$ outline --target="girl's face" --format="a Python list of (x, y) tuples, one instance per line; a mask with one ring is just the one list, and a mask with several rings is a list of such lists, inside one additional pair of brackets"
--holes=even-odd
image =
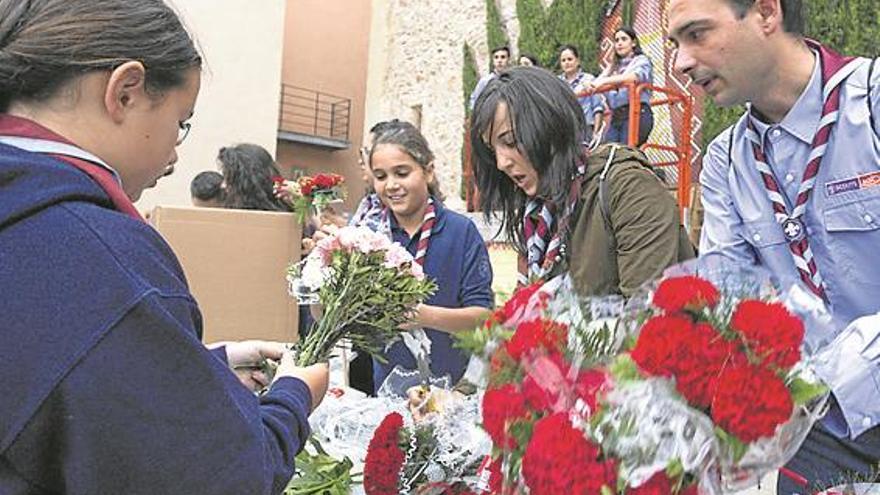
[(491, 136), (484, 136), (484, 140), (495, 153), (496, 167), (508, 176), (515, 186), (522, 190), (529, 197), (534, 197), (538, 194), (539, 178), (538, 173), (526, 154), (520, 148), (516, 140), (512, 122), (510, 118), (506, 102), (499, 102), (495, 112)]
[(520, 66), (533, 66), (532, 62), (529, 58), (525, 57), (520, 57), (519, 62)]
[(636, 45), (635, 40), (629, 36), (626, 32), (622, 31), (615, 32), (614, 41), (615, 52), (620, 58), (625, 58), (633, 55)]
[(563, 73), (567, 76), (572, 76), (577, 73), (579, 66), (579, 58), (575, 56), (571, 50), (567, 49), (560, 52), (559, 61)]
[(379, 144), (374, 147), (370, 164), (373, 178), (373, 186), (378, 196), (384, 205), (392, 211), (399, 223), (405, 223), (409, 221), (420, 222), (426, 208), (429, 195), (428, 184), (433, 181), (433, 164), (424, 167), (417, 162), (397, 144)]

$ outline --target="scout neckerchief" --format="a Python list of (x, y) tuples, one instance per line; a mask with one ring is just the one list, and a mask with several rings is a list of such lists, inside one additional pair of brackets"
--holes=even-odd
[(581, 163), (572, 179), (567, 202), (558, 222), (555, 221), (556, 205), (536, 197), (529, 199), (524, 210), (523, 223), (523, 232), (526, 242), (526, 253), (520, 254), (518, 262), (518, 286), (527, 285), (532, 278), (542, 278), (551, 272), (556, 263), (560, 261), (565, 254), (565, 245), (567, 241), (570, 219), (580, 198), (585, 169), (585, 165)]
[[(429, 246), (429, 242), (433, 228), (436, 222), (436, 215), (434, 203), (434, 199), (429, 196), (427, 207), (425, 211), (419, 233), (419, 238), (416, 252), (414, 259), (417, 263), (424, 267), (426, 254)], [(383, 220), (381, 230), (390, 236), (391, 234), (389, 214), (388, 208), (384, 208)]]
[(61, 136), (32, 121), (14, 116), (0, 114), (0, 142), (23, 150), (52, 156), (78, 169), (89, 176), (106, 193), (116, 210), (133, 218), (144, 220), (122, 188), (118, 173), (98, 157), (78, 147)]
[(808, 241), (803, 217), (834, 125), (838, 119), (841, 83), (861, 64), (862, 60), (842, 56), (811, 40), (807, 40), (808, 47), (817, 51), (822, 77), (823, 102), (822, 113), (818, 128), (812, 140), (811, 150), (793, 209), (789, 211), (787, 201), (768, 164), (751, 117), (748, 120), (747, 134), (751, 140), (756, 165), (761, 174), (763, 182), (769, 198), (772, 203), (775, 216), (789, 244), (790, 250), (801, 279), (810, 290), (827, 302), (824, 285)]

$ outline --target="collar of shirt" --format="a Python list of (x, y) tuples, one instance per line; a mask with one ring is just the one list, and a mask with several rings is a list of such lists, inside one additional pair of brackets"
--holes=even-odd
[[(774, 128), (779, 128), (810, 146), (821, 117), (823, 104), (822, 93), (821, 69), (817, 55), (814, 51), (814, 65), (811, 77), (806, 87), (799, 97), (794, 105), (779, 124), (768, 124), (760, 118), (750, 104), (747, 105), (749, 117), (754, 125), (760, 140), (757, 144), (763, 148), (767, 140), (767, 132)], [(747, 132), (747, 138), (753, 138)]]
[[(434, 203), (436, 219), (432, 231), (432, 236), (438, 234), (444, 227), (446, 223), (446, 210), (441, 201), (435, 198), (434, 199)], [(391, 213), (389, 220), (389, 226), (391, 230), (393, 239), (407, 238), (411, 242), (419, 238), (419, 234), (417, 231), (415, 235), (411, 236), (401, 227), (399, 225), (394, 215)]]

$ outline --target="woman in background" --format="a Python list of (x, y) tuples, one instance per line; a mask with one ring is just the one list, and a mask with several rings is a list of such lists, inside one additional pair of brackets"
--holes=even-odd
[[(651, 61), (643, 52), (634, 29), (626, 26), (617, 30), (614, 35), (614, 62), (597, 78), (589, 84), (588, 89), (594, 91), (602, 86), (630, 82), (653, 83), (653, 67)], [(604, 142), (628, 143), (629, 112), (629, 90), (624, 87), (603, 91), (613, 115), (609, 127), (605, 135)], [(640, 96), (639, 132), (636, 146), (640, 146), (646, 142), (653, 128), (654, 122), (653, 113), (649, 104), (651, 96), (651, 91), (641, 91)]]
[(593, 75), (582, 70), (578, 49), (573, 45), (567, 44), (561, 46), (559, 52), (559, 64), (562, 72), (558, 77), (567, 83), (571, 90), (575, 94), (580, 105), (587, 125), (587, 131), (584, 139), (589, 143), (593, 140), (593, 136), (600, 136), (604, 106), (599, 96), (586, 94), (586, 90), (594, 79)]
[(227, 208), (269, 211), (289, 211), (288, 207), (276, 198), (273, 189), (274, 182), (273, 178), (281, 175), (270, 153), (259, 145), (245, 143), (220, 149), (217, 158), (218, 166), (224, 178), (225, 206)]

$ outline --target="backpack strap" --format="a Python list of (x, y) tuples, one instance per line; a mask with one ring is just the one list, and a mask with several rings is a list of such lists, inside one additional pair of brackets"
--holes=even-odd
[(599, 177), (599, 188), (598, 192), (600, 213), (602, 217), (605, 229), (608, 236), (612, 251), (616, 251), (616, 239), (610, 216), (610, 195), (608, 182), (607, 178), (618, 146), (615, 143), (612, 147), (607, 160)]

